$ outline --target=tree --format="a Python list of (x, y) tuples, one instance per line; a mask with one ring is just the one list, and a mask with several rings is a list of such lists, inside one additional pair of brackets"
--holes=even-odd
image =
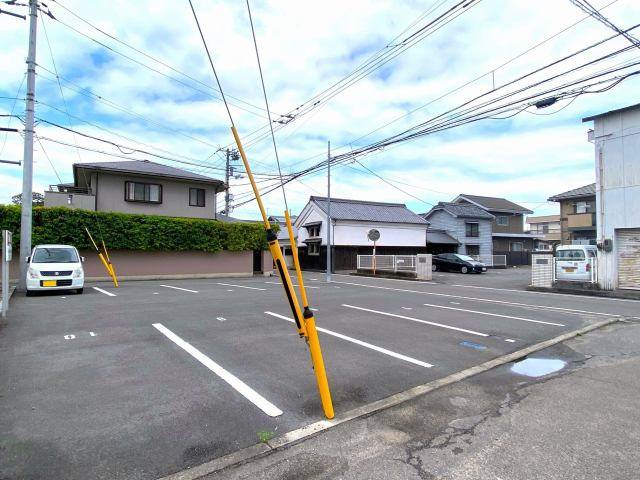
[[(32, 202), (33, 206), (44, 206), (44, 195), (41, 193), (36, 192), (32, 192)], [(22, 194), (19, 194), (12, 196), (12, 203), (16, 205), (22, 205)]]

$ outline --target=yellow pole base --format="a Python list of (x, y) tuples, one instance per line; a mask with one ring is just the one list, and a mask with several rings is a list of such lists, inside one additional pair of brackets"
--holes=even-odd
[(322, 405), (325, 415), (329, 419), (334, 418), (334, 412), (331, 395), (322, 354), (319, 340), (315, 324), (315, 319), (312, 314), (310, 317), (305, 319), (306, 327), (308, 338), (310, 352), (318, 387)]

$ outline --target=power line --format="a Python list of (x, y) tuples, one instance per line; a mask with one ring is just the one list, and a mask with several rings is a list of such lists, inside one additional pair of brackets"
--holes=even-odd
[(603, 15), (601, 14), (599, 10), (594, 7), (586, 0), (569, 0), (576, 6), (606, 26), (625, 37), (633, 46), (640, 48), (640, 41), (627, 32), (621, 30), (613, 23)]
[[(5, 99), (13, 100), (13, 104), (9, 115), (9, 119), (7, 123), (7, 128), (10, 128), (13, 117), (14, 118), (13, 114), (18, 100), (24, 100), (24, 98), (19, 98), (22, 87), (26, 78), (26, 72), (23, 76), (17, 92), (16, 97), (10, 98), (12, 97), (0, 97), (0, 98)], [(0, 156), (4, 151), (4, 150), (8, 136), (8, 132), (6, 132), (3, 140), (2, 147), (0, 147)]]
[(246, 0), (247, 9), (249, 18), (256, 57), (261, 83), (269, 124), (273, 146), (282, 190), (283, 198), (285, 205), (285, 210), (288, 211), (288, 207), (285, 189), (282, 180), (282, 174), (275, 136), (274, 133), (273, 126), (264, 79), (255, 32), (249, 0)]

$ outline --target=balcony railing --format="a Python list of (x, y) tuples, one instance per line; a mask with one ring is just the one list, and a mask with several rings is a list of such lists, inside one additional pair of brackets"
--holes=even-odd
[(74, 187), (76, 186), (61, 184), (55, 185), (49, 185), (49, 191), (59, 193), (81, 194), (88, 195), (93, 195), (93, 194), (90, 188)]

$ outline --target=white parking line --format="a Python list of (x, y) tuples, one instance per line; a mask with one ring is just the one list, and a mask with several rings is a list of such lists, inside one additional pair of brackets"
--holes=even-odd
[(95, 287), (94, 285), (93, 289), (102, 293), (109, 296), (114, 297), (117, 295), (115, 294), (114, 294), (98, 287)]
[[(322, 332), (373, 350), (408, 362), (420, 366), (427, 368), (433, 367), (433, 364), (421, 361), (392, 351), (345, 335), (341, 334), (337, 332), (320, 327), (316, 327), (318, 331)], [(293, 323), (294, 319), (269, 311), (265, 311), (266, 314), (289, 321)]]
[(162, 287), (173, 289), (190, 292), (195, 293), (199, 293), (198, 291), (184, 288), (174, 286), (166, 285), (159, 285)]
[[(599, 312), (581, 310), (543, 305), (537, 305), (524, 303), (504, 301), (499, 300), (474, 297), (470, 297), (458, 295), (422, 291), (396, 288), (346, 282), (335, 282), (349, 285), (403, 292), (410, 293), (460, 299), (467, 300), (493, 303), (526, 308), (536, 308), (548, 310), (555, 310), (563, 313), (580, 315), (581, 314), (592, 314), (617, 317), (621, 317), (621, 315)], [(512, 291), (522, 292), (518, 290), (512, 290)], [(541, 293), (539, 292), (528, 292), (531, 293)]]
[(451, 310), (477, 314), (511, 319), (528, 322), (548, 325), (564, 327), (566, 325), (559, 323), (549, 322), (545, 321), (525, 318), (506, 315), (492, 313), (452, 307), (430, 304), (422, 304), (425, 306), (436, 308), (446, 309)]
[(159, 323), (154, 323), (153, 326), (155, 328), (176, 344), (217, 375), (266, 414), (272, 417), (276, 417), (284, 413), (278, 408), (242, 381), (187, 342)]
[(217, 285), (219, 285), (233, 287), (248, 289), (264, 291), (266, 291), (266, 289), (262, 288), (246, 286), (234, 284), (222, 283), (218, 282)]
[(437, 323), (415, 318), (391, 313), (374, 310), (356, 306), (345, 304), (341, 305), (345, 307), (379, 314), (413, 321), (430, 325), (443, 328), (462, 332), (480, 336), (484, 337), (488, 337), (489, 335), (484, 333), (443, 324)]
[[(282, 282), (263, 282), (267, 284), (282, 285)], [(318, 287), (305, 285), (305, 288), (313, 289), (317, 289), (321, 287)], [(292, 283), (292, 286), (297, 287), (299, 287), (299, 285), (295, 284)]]

